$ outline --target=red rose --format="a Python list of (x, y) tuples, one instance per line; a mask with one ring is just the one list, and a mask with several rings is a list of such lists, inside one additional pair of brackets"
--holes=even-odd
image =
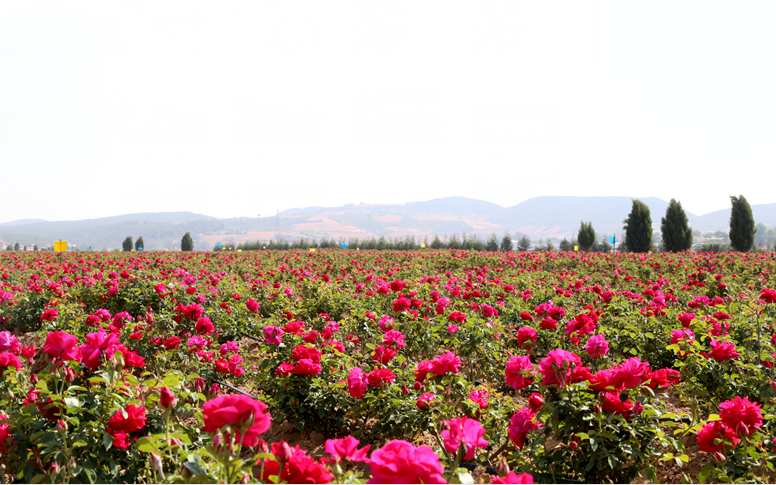
[[(203, 407), (204, 425), (203, 431), (214, 433), (226, 425), (235, 425), (236, 429), (235, 434), (236, 441), (246, 446), (255, 446), (259, 443), (258, 435), (267, 431), (271, 424), (271, 417), (269, 413), (265, 414), (266, 406), (263, 402), (244, 395), (224, 395), (206, 402)], [(241, 430), (242, 426), (249, 426), (242, 437)]]
[(739, 424), (746, 425), (750, 437), (754, 432), (754, 428), (758, 428), (763, 425), (763, 420), (761, 410), (761, 405), (751, 402), (747, 398), (738, 397), (721, 403), (719, 406), (721, 410), (719, 414), (722, 421), (733, 430), (738, 431)]
[(107, 429), (108, 433), (113, 434), (118, 432), (131, 433), (140, 429), (146, 424), (146, 408), (142, 406), (138, 406), (131, 404), (125, 407), (127, 415), (126, 419), (122, 414), (121, 410), (117, 410), (115, 414), (109, 419)]
[(394, 382), (395, 378), (394, 372), (389, 369), (383, 368), (377, 368), (365, 375), (368, 379), (369, 385), (376, 387), (381, 387), (385, 383), (390, 383)]

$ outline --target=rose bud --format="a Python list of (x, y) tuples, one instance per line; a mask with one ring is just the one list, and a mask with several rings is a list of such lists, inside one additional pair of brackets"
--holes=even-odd
[(419, 391), (423, 389), (424, 387), (422, 383), (417, 381), (414, 384), (414, 390)]
[(638, 415), (640, 415), (643, 411), (643, 406), (640, 401), (636, 401), (636, 402), (633, 407), (633, 412)]
[(267, 443), (262, 439), (259, 439), (259, 441), (258, 448), (261, 453), (268, 453), (269, 451), (269, 447)]
[(290, 447), (286, 441), (282, 441), (276, 455), (277, 460), (281, 462), (288, 462), (293, 455), (293, 451)]
[(569, 447), (573, 450), (577, 450), (579, 446), (577, 442), (573, 441), (569, 444)]
[(159, 473), (163, 480), (165, 476), (162, 463), (161, 456), (153, 452), (151, 452), (149, 457), (152, 465)]
[(217, 398), (220, 393), (220, 386), (215, 383), (211, 385), (210, 392), (210, 398)]
[(408, 395), (409, 392), (408, 387), (409, 386), (406, 385), (402, 386), (401, 391), (403, 395)]
[(30, 377), (30, 381), (32, 384), (36, 384), (39, 380), (38, 375), (33, 373)]
[(506, 459), (502, 458), (498, 463), (496, 469), (499, 477), (505, 477), (510, 472), (510, 468)]
[(528, 401), (529, 407), (535, 412), (545, 403), (540, 393), (532, 393)]
[(171, 407), (175, 407), (177, 400), (174, 395), (168, 387), (164, 386), (161, 390), (160, 395), (160, 402), (161, 406), (165, 409), (169, 409)]
[(194, 391), (197, 392), (203, 392), (205, 388), (205, 381), (201, 378), (196, 378), (194, 382)]

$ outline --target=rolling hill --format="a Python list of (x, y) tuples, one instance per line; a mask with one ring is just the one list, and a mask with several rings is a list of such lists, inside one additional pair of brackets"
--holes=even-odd
[[(574, 238), (581, 220), (591, 221), (598, 234), (621, 234), (623, 222), (631, 208), (631, 197), (591, 197), (545, 196), (532, 198), (507, 208), (489, 202), (463, 197), (451, 197), (393, 205), (350, 204), (338, 207), (312, 207), (288, 209), (273, 217), (220, 219), (190, 212), (139, 213), (104, 218), (73, 221), (20, 220), (0, 224), (0, 237), (5, 243), (46, 246), (59, 239), (68, 240), (70, 247), (101, 249), (119, 248), (126, 236), (143, 236), (147, 250), (178, 248), (184, 232), (193, 234), (196, 249), (211, 249), (216, 242), (306, 238), (311, 239), (336, 238), (402, 237), (412, 235), (418, 238), (467, 233), (486, 237), (492, 233), (499, 235), (506, 231), (515, 236), (526, 234), (534, 238)], [(726, 209), (703, 215), (687, 214), (691, 227), (703, 231), (728, 230), (730, 210)], [(776, 204), (752, 205), (755, 221), (770, 226), (776, 224)], [(639, 198), (650, 207), (654, 227), (658, 229), (668, 203), (658, 197)]]

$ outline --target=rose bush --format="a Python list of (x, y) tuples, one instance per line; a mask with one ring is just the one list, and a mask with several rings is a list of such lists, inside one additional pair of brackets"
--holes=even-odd
[[(532, 480), (629, 481), (639, 474), (653, 478), (659, 461), (686, 462), (682, 438), (693, 436), (714, 461), (702, 478), (764, 480), (774, 459), (773, 431), (776, 294), (771, 278), (776, 262), (764, 254), (697, 254), (497, 253), (454, 251), (403, 253), (326, 250), (315, 252), (130, 253), (6, 254), (0, 255), (0, 461), (17, 480), (41, 482), (328, 481), (469, 480), (462, 464), (498, 467), (503, 483)], [(326, 458), (287, 443), (264, 443), (271, 423), (289, 422), (301, 430), (316, 429), (331, 438)], [(666, 411), (669, 394), (693, 411), (681, 416)], [(370, 470), (360, 475), (347, 462), (366, 462)]]

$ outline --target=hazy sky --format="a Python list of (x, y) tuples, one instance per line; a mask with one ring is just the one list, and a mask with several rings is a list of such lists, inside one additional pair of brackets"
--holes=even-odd
[(679, 199), (687, 210), (699, 214), (729, 207), (729, 195), (744, 194), (751, 204), (776, 202), (773, 186), (776, 122), (776, 2), (656, 1), (648, 2), (394, 1), (155, 1), (39, 2), (0, 2), (0, 222), (26, 218), (69, 220), (150, 211), (192, 211), (220, 217), (268, 215), (293, 207), (355, 203), (400, 203), (460, 195), (510, 206), (538, 195), (612, 195)]

